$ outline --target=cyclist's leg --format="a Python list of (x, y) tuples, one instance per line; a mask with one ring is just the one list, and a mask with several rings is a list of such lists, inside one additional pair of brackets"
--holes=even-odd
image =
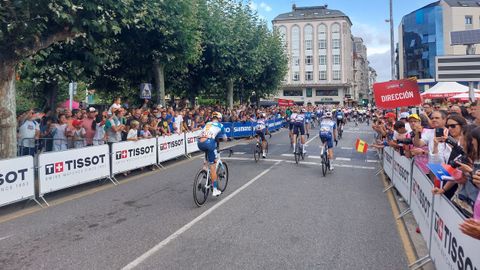
[(302, 150), (305, 154), (306, 150), (305, 152), (305, 130), (303, 125), (301, 125), (300, 128), (300, 134), (301, 138), (300, 136), (302, 146)]
[(297, 142), (297, 136), (299, 136), (299, 129), (298, 125), (294, 124), (293, 129), (292, 143), (293, 145), (293, 152), (295, 153), (296, 144)]
[(331, 133), (328, 137), (327, 143), (328, 149), (328, 155), (330, 160), (333, 160), (334, 156), (333, 155), (333, 137)]

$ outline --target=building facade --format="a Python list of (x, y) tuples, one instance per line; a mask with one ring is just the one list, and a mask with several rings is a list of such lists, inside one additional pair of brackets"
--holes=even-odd
[(377, 73), (375, 69), (373, 67), (369, 66), (368, 69), (368, 96), (367, 94), (368, 102), (371, 104), (373, 104), (374, 95), (373, 90), (373, 85), (376, 83), (377, 79)]
[(450, 45), (451, 43), (450, 32), (455, 31), (478, 29), (480, 28), (480, 1), (466, 0), (461, 1), (451, 0), (440, 0), (416, 10), (411, 13), (404, 16), (399, 27), (398, 62), (398, 74), (400, 78), (417, 77), (417, 79), (426, 79), (435, 78), (435, 56), (448, 55), (462, 55), (466, 54), (466, 46), (459, 45), (455, 46)]
[(367, 49), (364, 43), (362, 38), (358, 37), (354, 37), (353, 54), (353, 76), (352, 99), (360, 102), (368, 98), (369, 88), (369, 63), (367, 59)]
[(276, 97), (294, 100), (298, 104), (342, 104), (352, 97), (353, 75), (353, 38), (351, 32), (352, 24), (348, 16), (340, 11), (328, 9), (327, 6), (299, 7), (293, 5), (291, 12), (278, 15), (273, 21), (273, 25), (281, 34), (289, 60), (289, 68), (281, 89)]

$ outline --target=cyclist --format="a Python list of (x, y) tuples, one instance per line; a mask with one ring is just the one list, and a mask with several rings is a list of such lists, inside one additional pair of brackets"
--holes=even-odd
[[(333, 141), (337, 141), (337, 137), (336, 130), (337, 127), (335, 122), (332, 118), (332, 113), (330, 112), (326, 112), (322, 121), (320, 124), (320, 131), (319, 135), (322, 142), (323, 143), (327, 142), (328, 152), (328, 156), (330, 160), (333, 160)], [(333, 166), (331, 164), (330, 166), (330, 170), (333, 170)]]
[(294, 144), (294, 135), (293, 131), (294, 129), (295, 119), (297, 115), (297, 109), (293, 109), (293, 111), (291, 113), (289, 118), (286, 119), (288, 119), (289, 127), (289, 132), (290, 144), (293, 148)]
[(262, 112), (263, 113), (260, 113), (257, 119), (256, 134), (258, 137), (262, 139), (262, 157), (265, 158), (266, 158), (266, 148), (267, 142), (265, 136), (265, 134), (268, 134), (268, 130), (266, 127), (266, 114)]
[(311, 114), (310, 110), (303, 109), (305, 112), (305, 126), (307, 137), (308, 139), (309, 135), (309, 131), (311, 127), (312, 116), (312, 112)]
[(297, 140), (297, 136), (300, 136), (302, 147), (303, 154), (307, 153), (306, 152), (305, 147), (305, 137), (304, 139), (305, 131), (305, 109), (301, 109), (301, 113), (295, 114), (295, 118), (293, 118), (293, 114), (292, 113), (292, 118), (294, 121), (294, 130), (293, 132), (294, 136), (293, 145), (293, 150), (295, 154), (295, 145)]
[(338, 108), (335, 113), (336, 123), (337, 123), (337, 127), (340, 129), (342, 128), (344, 123), (345, 115), (341, 108)]
[(353, 119), (355, 123), (355, 126), (358, 126), (358, 118), (357, 120), (358, 116), (358, 112), (356, 108), (354, 108), (352, 114)]
[(210, 169), (211, 177), (213, 185), (213, 191), (212, 196), (217, 196), (221, 194), (221, 192), (218, 188), (216, 168), (217, 144), (216, 140), (226, 140), (227, 138), (223, 125), (219, 122), (222, 118), (222, 114), (218, 112), (213, 112), (211, 122), (208, 122), (203, 129), (198, 140), (198, 148), (205, 152), (206, 158), (210, 165)]

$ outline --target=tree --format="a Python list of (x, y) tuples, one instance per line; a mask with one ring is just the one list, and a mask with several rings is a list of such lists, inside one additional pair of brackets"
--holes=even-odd
[(45, 49), (56, 43), (61, 42), (81, 36), (87, 36), (91, 33), (114, 32), (119, 32), (122, 24), (127, 25), (133, 25), (137, 11), (134, 4), (141, 1), (127, 1), (105, 0), (100, 2), (89, 0), (74, 1), (66, 0), (50, 1), (47, 5), (44, 1), (27, 0), (2, 1), (0, 8), (0, 118), (4, 120), (0, 123), (0, 136), (2, 143), (0, 150), (0, 159), (14, 157), (16, 153), (16, 125), (15, 110), (16, 106), (15, 95), (15, 77), (17, 65), (24, 59), (35, 54), (40, 50)]

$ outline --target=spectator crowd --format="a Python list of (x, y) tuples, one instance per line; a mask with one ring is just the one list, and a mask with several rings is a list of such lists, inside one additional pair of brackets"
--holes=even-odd
[[(408, 108), (402, 108), (398, 112), (375, 109), (372, 127), (375, 132), (375, 142), (372, 147), (379, 148), (390, 146), (401, 155), (414, 159), (415, 164), (431, 179), (435, 186), (432, 192), (437, 195), (444, 194), (464, 214), (467, 219), (460, 227), (461, 231), (468, 235), (480, 240), (480, 199), (479, 195), (480, 181), (480, 102), (460, 105), (449, 103), (435, 104), (428, 101), (423, 103), (419, 113), (410, 113)], [(428, 163), (449, 165), (451, 177), (446, 179), (437, 179), (428, 167)]]

